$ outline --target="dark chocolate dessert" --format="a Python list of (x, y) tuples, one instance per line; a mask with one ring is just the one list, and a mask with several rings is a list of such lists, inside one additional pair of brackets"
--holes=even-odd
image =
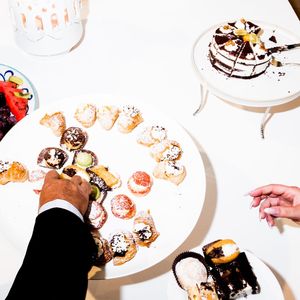
[(246, 79), (250, 79), (258, 76), (264, 73), (270, 64), (271, 55), (266, 49), (260, 38), (262, 31), (261, 27), (249, 21), (242, 19), (235, 22), (225, 24), (217, 29), (209, 46), (209, 58), (213, 67), (230, 77), (234, 77)]

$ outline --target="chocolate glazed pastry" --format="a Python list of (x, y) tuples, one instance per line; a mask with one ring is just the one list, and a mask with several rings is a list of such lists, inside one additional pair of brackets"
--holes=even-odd
[(88, 138), (87, 133), (80, 128), (78, 127), (68, 127), (64, 132), (61, 137), (60, 142), (61, 147), (62, 147), (70, 151), (80, 150), (84, 147), (86, 143)]
[(63, 150), (59, 148), (53, 147), (49, 147), (43, 149), (38, 156), (37, 163), (39, 166), (52, 169), (60, 169), (64, 164), (67, 161), (68, 157), (67, 153)]

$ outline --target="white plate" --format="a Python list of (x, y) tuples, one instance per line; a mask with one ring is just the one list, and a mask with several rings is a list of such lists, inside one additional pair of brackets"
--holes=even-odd
[(29, 101), (28, 102), (28, 114), (29, 114), (38, 108), (38, 100), (37, 93), (33, 85), (29, 79), (22, 73), (14, 68), (3, 64), (0, 64), (0, 81), (6, 81), (8, 80), (10, 76), (16, 76), (22, 79), (23, 81), (23, 85), (19, 88), (23, 89), (27, 92), (28, 92), (32, 95)]
[[(233, 103), (255, 107), (269, 107), (289, 102), (300, 96), (300, 88), (298, 80), (300, 77), (300, 66), (293, 66), (275, 67), (271, 65), (264, 74), (252, 79), (248, 79), (230, 78), (213, 68), (208, 57), (209, 44), (211, 41), (216, 29), (225, 23), (215, 25), (207, 30), (199, 36), (194, 45), (192, 53), (193, 64), (202, 84), (207, 87), (210, 92), (223, 99)], [(300, 42), (300, 38), (286, 30), (277, 26), (255, 20), (254, 23), (262, 27), (264, 31), (260, 39), (265, 43), (266, 48)], [(279, 61), (283, 62), (287, 61), (292, 62), (300, 62), (300, 49), (293, 49), (295, 50), (286, 51), (279, 54), (274, 54)], [(268, 39), (273, 35), (277, 38), (277, 44), (273, 43)]]
[[(247, 298), (243, 297), (238, 299), (257, 300), (264, 300), (268, 299), (277, 300), (285, 300), (280, 286), (275, 276), (272, 272), (262, 261), (249, 251), (245, 251), (245, 252), (250, 263), (257, 278), (259, 284), (261, 288), (261, 293), (254, 295), (249, 295)], [(169, 300), (187, 300), (187, 293), (182, 289), (178, 285), (171, 270), (168, 275), (168, 279), (167, 294)], [(196, 249), (191, 251), (202, 253), (201, 248)]]
[[(103, 130), (98, 122), (92, 127), (87, 130), (89, 138), (85, 148), (93, 151), (97, 154), (100, 164), (104, 164), (121, 176), (122, 186), (109, 194), (103, 203), (109, 215), (106, 223), (100, 231), (104, 237), (108, 237), (110, 233), (116, 229), (132, 229), (133, 220), (119, 220), (110, 213), (110, 200), (114, 194), (124, 193), (131, 197), (136, 204), (137, 211), (150, 209), (160, 235), (150, 248), (140, 247), (135, 258), (121, 266), (113, 266), (112, 261), (107, 264), (104, 272), (98, 277), (111, 278), (121, 277), (141, 271), (159, 262), (165, 258), (184, 242), (194, 227), (200, 215), (204, 199), (206, 185), (203, 162), (197, 148), (190, 137), (181, 126), (167, 116), (146, 106), (136, 105), (141, 111), (145, 121), (129, 134), (121, 134), (115, 126), (109, 131)], [(129, 101), (124, 101), (123, 97), (117, 98), (107, 96), (96, 95), (74, 97), (56, 102), (53, 106), (40, 109), (18, 123), (6, 136), (0, 145), (0, 159), (9, 154), (10, 158), (23, 162), (30, 170), (37, 169), (36, 160), (40, 151), (45, 147), (59, 146), (59, 139), (53, 135), (49, 128), (39, 125), (39, 120), (47, 113), (61, 111), (65, 114), (68, 127), (81, 125), (73, 117), (75, 110), (80, 103), (111, 104), (123, 105), (133, 103)], [(168, 131), (168, 138), (173, 139), (179, 142), (184, 152), (181, 161), (185, 165), (187, 172), (186, 178), (178, 187), (167, 181), (155, 179), (151, 192), (146, 197), (133, 197), (127, 189), (127, 180), (132, 173), (140, 169), (151, 175), (155, 164), (154, 159), (150, 157), (148, 148), (137, 143), (136, 139), (138, 132), (147, 125), (156, 125), (163, 125)], [(0, 187), (1, 208), (0, 213), (0, 228), (19, 249), (24, 252), (32, 231), (38, 203), (38, 196), (34, 194), (32, 184), (28, 183), (11, 183)], [(184, 217), (184, 226), (181, 224)]]

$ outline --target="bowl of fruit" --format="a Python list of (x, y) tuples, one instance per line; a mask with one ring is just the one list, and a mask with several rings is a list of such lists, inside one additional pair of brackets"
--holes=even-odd
[(5, 135), (15, 124), (21, 120), (38, 107), (38, 101), (37, 94), (34, 87), (28, 78), (22, 73), (12, 67), (6, 65), (0, 64), (0, 142)]

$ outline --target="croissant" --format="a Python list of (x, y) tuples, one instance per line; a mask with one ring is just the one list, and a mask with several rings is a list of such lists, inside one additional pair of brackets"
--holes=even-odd
[(66, 123), (64, 115), (60, 112), (57, 112), (51, 115), (46, 114), (40, 121), (40, 124), (45, 126), (51, 128), (52, 132), (58, 137), (62, 135), (66, 128)]
[(3, 185), (9, 182), (23, 182), (27, 180), (28, 178), (28, 170), (20, 163), (15, 161), (11, 163), (1, 161), (0, 164), (0, 184)]

